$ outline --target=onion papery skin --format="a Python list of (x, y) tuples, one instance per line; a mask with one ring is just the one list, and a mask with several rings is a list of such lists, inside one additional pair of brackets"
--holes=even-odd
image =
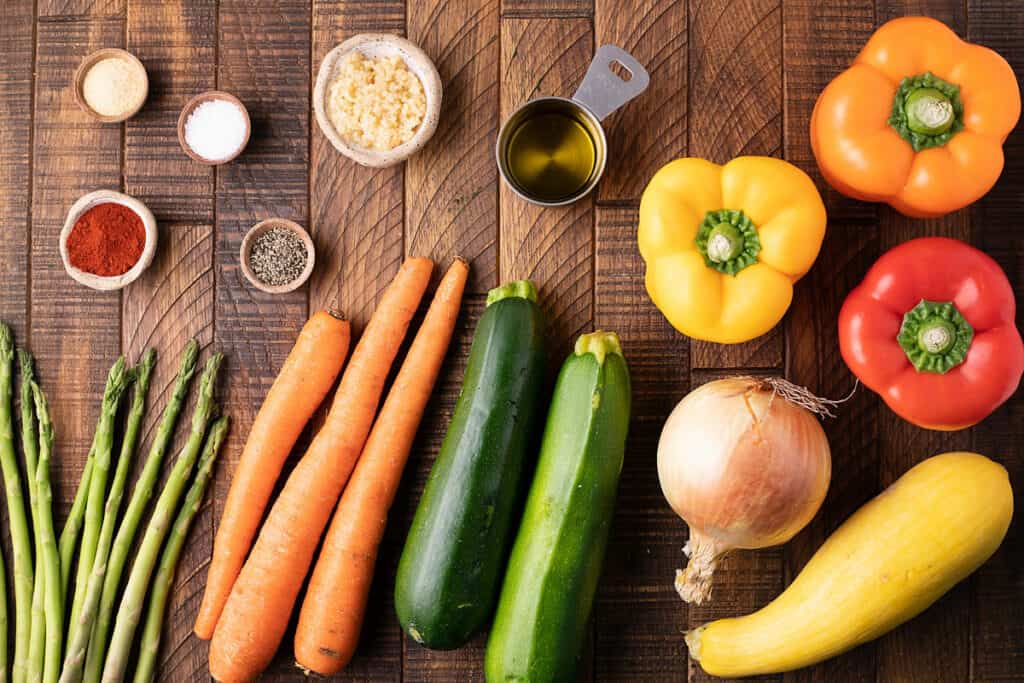
[(789, 402), (761, 379), (745, 377), (717, 380), (704, 385), (687, 395), (674, 409), (663, 428), (658, 447), (658, 471), (663, 493), (674, 511), (690, 526), (690, 538), (687, 550), (691, 558), (687, 571), (677, 574), (676, 586), (685, 601), (701, 603), (711, 595), (711, 576), (718, 561), (731, 550), (765, 548), (785, 543), (810, 522), (825, 498), (831, 477), (831, 461), (828, 441), (816, 415), (805, 408)]

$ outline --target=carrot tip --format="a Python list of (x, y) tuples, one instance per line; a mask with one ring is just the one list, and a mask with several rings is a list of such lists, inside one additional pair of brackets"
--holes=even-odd
[(327, 313), (336, 319), (341, 321), (345, 321), (346, 319), (343, 313), (337, 309), (333, 308), (327, 308)]
[(460, 255), (456, 255), (453, 261), (461, 263), (469, 267), (470, 265), (469, 261), (464, 257)]

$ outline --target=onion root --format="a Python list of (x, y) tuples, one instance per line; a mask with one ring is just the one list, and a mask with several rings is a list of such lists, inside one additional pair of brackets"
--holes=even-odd
[(682, 550), (690, 558), (685, 570), (677, 569), (674, 583), (676, 591), (685, 602), (699, 605), (711, 597), (713, 576), (719, 562), (727, 553), (729, 549), (712, 540), (691, 530), (691, 537)]

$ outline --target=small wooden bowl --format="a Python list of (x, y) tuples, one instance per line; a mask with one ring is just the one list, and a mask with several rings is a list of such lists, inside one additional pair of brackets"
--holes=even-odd
[[(212, 166), (222, 165), (231, 161), (238, 157), (248, 144), (251, 134), (251, 123), (248, 111), (244, 104), (235, 96), (228, 92), (216, 90), (209, 90), (195, 96), (185, 104), (179, 116), (177, 124), (177, 134), (179, 143), (184, 152), (193, 160), (203, 165)], [(242, 144), (232, 155), (221, 159), (211, 160), (197, 154), (186, 142), (185, 129), (188, 118), (192, 111), (201, 104), (213, 100), (222, 100), (230, 102), (239, 108), (243, 114), (245, 125), (245, 131)]]
[[(84, 195), (73, 204), (69, 211), (59, 237), (59, 249), (63, 264), (68, 274), (77, 282), (93, 289), (103, 291), (119, 290), (139, 278), (152, 262), (156, 249), (158, 238), (157, 224), (152, 212), (141, 202), (133, 197), (118, 192), (107, 190), (99, 190)], [(130, 209), (140, 216), (145, 230), (145, 244), (139, 259), (132, 268), (123, 274), (115, 276), (102, 276), (80, 270), (71, 264), (67, 246), (67, 239), (74, 225), (83, 213), (97, 205), (111, 202), (120, 204)]]
[[(273, 294), (280, 294), (293, 291), (303, 285), (309, 278), (313, 270), (315, 262), (315, 246), (308, 232), (297, 223), (293, 221), (281, 218), (270, 218), (257, 223), (247, 232), (242, 241), (240, 249), (240, 264), (242, 272), (251, 284), (262, 292)], [(306, 266), (300, 275), (294, 280), (284, 285), (275, 286), (267, 285), (258, 278), (251, 268), (250, 263), (250, 256), (252, 244), (255, 239), (274, 228), (286, 228), (298, 236), (306, 247), (307, 259)]]
[[(433, 62), (423, 50), (406, 39), (390, 34), (359, 34), (346, 40), (327, 53), (320, 66), (312, 97), (316, 119), (321, 130), (336, 149), (361, 165), (372, 167), (388, 167), (405, 160), (422, 148), (435, 132), (441, 110), (442, 84), (440, 76)], [(402, 58), (408, 69), (421, 81), (426, 99), (426, 109), (423, 120), (410, 140), (392, 149), (384, 151), (367, 149), (348, 142), (336, 130), (326, 114), (327, 89), (340, 59), (354, 50), (360, 52), (367, 57), (383, 57), (397, 55)]]
[[(148, 74), (142, 62), (133, 54), (125, 50), (117, 48), (104, 48), (87, 55), (78, 66), (73, 77), (73, 91), (74, 99), (80, 108), (95, 120), (105, 123), (117, 123), (131, 118), (141, 109), (147, 98), (149, 85)], [(144, 85), (142, 97), (137, 106), (121, 115), (112, 116), (100, 114), (91, 108), (86, 101), (83, 92), (83, 86), (86, 75), (93, 65), (106, 58), (115, 58), (122, 59), (141, 73)]]

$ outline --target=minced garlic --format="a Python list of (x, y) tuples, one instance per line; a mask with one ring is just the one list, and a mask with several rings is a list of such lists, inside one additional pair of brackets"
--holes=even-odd
[(392, 149), (410, 140), (423, 121), (426, 110), (426, 98), (423, 86), (417, 76), (410, 71), (399, 56), (368, 57), (354, 50), (339, 61), (326, 92), (326, 112), (329, 120), (339, 135), (347, 141), (366, 149), (384, 151)]
[(94, 111), (103, 116), (121, 116), (135, 109), (140, 105), (146, 94), (146, 83), (143, 75), (135, 65), (120, 57), (109, 57), (100, 60), (89, 68), (84, 78), (82, 86), (82, 94), (87, 105)]

